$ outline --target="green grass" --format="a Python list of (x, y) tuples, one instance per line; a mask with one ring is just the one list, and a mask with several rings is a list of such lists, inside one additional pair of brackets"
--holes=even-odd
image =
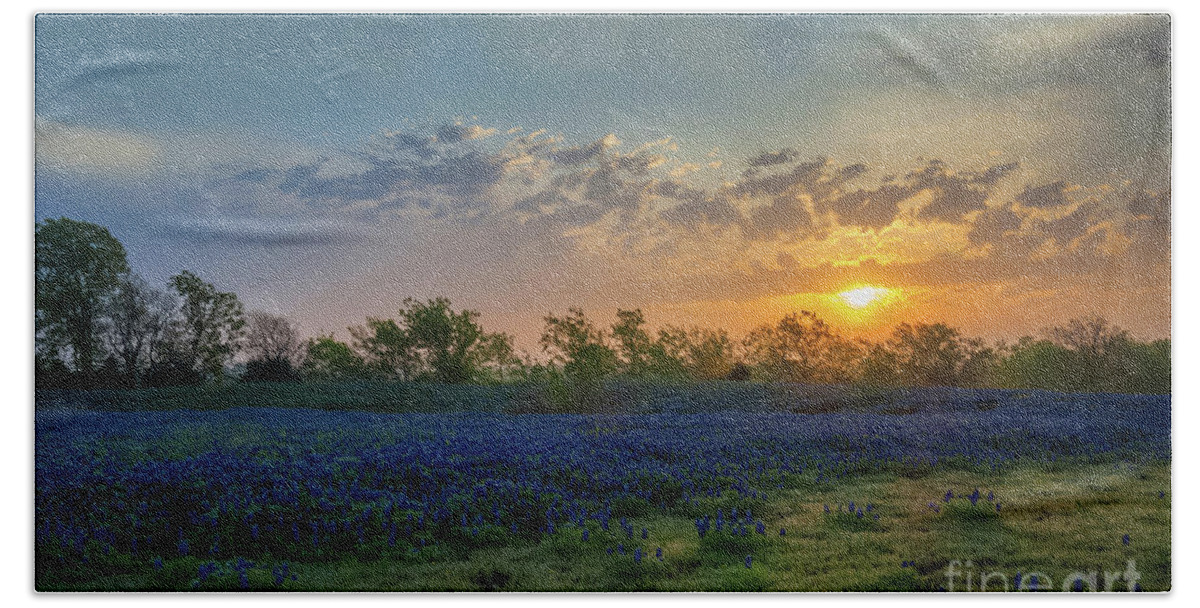
[[(615, 522), (608, 533), (589, 521), (591, 540), (582, 542), (580, 530), (570, 525), (536, 541), (500, 537), (474, 546), (438, 547), (379, 556), (360, 556), (319, 563), (299, 563), (280, 557), (255, 559), (268, 566), (287, 560), (298, 580), (285, 582), (281, 589), (303, 591), (481, 590), (724, 591), (937, 590), (948, 586), (947, 569), (951, 564), (972, 577), (972, 589), (978, 590), (980, 577), (992, 572), (991, 590), (1011, 584), (1017, 573), (1041, 572), (1041, 587), (1060, 591), (1074, 573), (1096, 572), (1102, 590), (1105, 572), (1125, 571), (1128, 560), (1136, 563), (1143, 591), (1167, 591), (1171, 584), (1170, 496), (1158, 498), (1159, 490), (1170, 491), (1170, 465), (1162, 462), (1148, 464), (1041, 466), (1033, 465), (997, 473), (939, 468), (915, 477), (881, 473), (865, 474), (832, 485), (794, 484), (751, 506), (755, 517), (767, 523), (767, 534), (735, 537), (713, 531), (701, 540), (695, 530), (692, 513), (664, 514), (650, 509), (631, 516), (635, 539), (626, 539)], [(54, 580), (38, 578), (39, 590), (193, 589), (238, 590), (237, 576), (229, 572), (193, 587), (201, 561), (195, 558), (167, 559), (161, 569), (115, 558), (112, 564), (99, 564)], [(872, 504), (880, 519), (824, 512), (823, 506), (849, 503)], [(976, 488), (994, 492), (1002, 509), (983, 499), (973, 508), (964, 497), (942, 502), (947, 489), (964, 496)], [(268, 570), (251, 570), (248, 582), (252, 589), (276, 590)], [(624, 543), (627, 555), (607, 555), (606, 548)], [(720, 504), (728, 513), (729, 501), (703, 504), (709, 514)], [(633, 547), (644, 549), (642, 564), (633, 563)], [(661, 564), (653, 557), (656, 546), (665, 550)], [(953, 588), (967, 590), (961, 574)], [(754, 555), (752, 568), (745, 568), (745, 555)], [(646, 541), (637, 533), (644, 527), (650, 531)], [(929, 509), (928, 502), (939, 504), (940, 513)], [(1113, 587), (1124, 591), (1124, 580)]]

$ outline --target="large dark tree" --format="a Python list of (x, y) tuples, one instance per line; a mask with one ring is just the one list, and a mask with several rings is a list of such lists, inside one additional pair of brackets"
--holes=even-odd
[(286, 317), (259, 311), (251, 311), (248, 317), (248, 329), (246, 334), (245, 347), (252, 359), (265, 360), (285, 360), (292, 364), (297, 364), (305, 351), (296, 327)]
[(302, 357), (304, 350), (295, 327), (286, 317), (259, 311), (252, 311), (249, 315), (249, 320), (245, 343), (250, 359), (247, 363), (243, 381), (299, 381), (300, 375), (296, 368)]
[(106, 228), (90, 223), (61, 218), (45, 220), (35, 228), (35, 318), (36, 332), (46, 351), (62, 356), (64, 350), (68, 350), (74, 370), (81, 375), (84, 384), (89, 384), (102, 354), (100, 328), (110, 300), (117, 289), (122, 275), (129, 271), (125, 248)]
[(183, 341), (189, 358), (197, 370), (219, 381), (223, 376), (224, 367), (239, 349), (246, 322), (244, 318), (243, 307), (235, 294), (217, 291), (214, 285), (208, 283), (189, 271), (184, 271), (170, 279), (170, 283), (182, 299), (183, 331)]
[(606, 333), (586, 318), (583, 311), (577, 308), (569, 308), (567, 315), (560, 317), (548, 315), (544, 318), (545, 326), (540, 341), (544, 351), (550, 355), (555, 363), (562, 364), (565, 375), (578, 383), (596, 385), (605, 377), (613, 374), (617, 369), (619, 362), (617, 354), (608, 346)]
[(772, 379), (808, 383), (836, 383), (849, 381), (860, 354), (856, 346), (840, 336), (827, 324), (814, 313), (807, 311), (788, 314), (775, 325), (766, 325), (753, 330), (743, 341), (746, 348), (748, 361), (767, 377)]
[(505, 366), (515, 360), (511, 346), (511, 339), (504, 334), (486, 332), (478, 322), (479, 313), (471, 310), (454, 311), (448, 299), (440, 297), (423, 303), (410, 298), (405, 300), (400, 314), (412, 343), (421, 355), (435, 380), (448, 383), (459, 383), (471, 381), (487, 366)]
[(135, 386), (139, 385), (143, 371), (153, 363), (166, 357), (173, 346), (171, 342), (175, 332), (177, 306), (170, 294), (154, 289), (136, 274), (130, 274), (122, 278), (112, 300), (107, 334), (109, 346), (119, 365), (127, 383)]
[(941, 323), (918, 323), (914, 324), (902, 323), (896, 327), (889, 343), (890, 350), (895, 354), (901, 379), (906, 384), (912, 386), (952, 386), (958, 383), (961, 368), (967, 356), (958, 330)]

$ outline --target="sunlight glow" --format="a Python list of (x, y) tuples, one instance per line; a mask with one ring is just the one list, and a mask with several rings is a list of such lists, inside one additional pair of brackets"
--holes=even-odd
[(861, 309), (889, 294), (889, 289), (871, 286), (863, 286), (838, 293), (838, 297), (847, 305), (855, 309)]

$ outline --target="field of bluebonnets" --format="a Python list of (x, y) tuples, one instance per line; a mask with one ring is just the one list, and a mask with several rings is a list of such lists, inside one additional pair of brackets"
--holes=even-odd
[(119, 412), (71, 407), (73, 398), (42, 396), (36, 418), (36, 581), (38, 589), (257, 590), (960, 590), (1105, 589), (1164, 590), (1170, 587), (1170, 397), (925, 388), (873, 394), (797, 393), (760, 384), (732, 384), (691, 390), (644, 391), (624, 401), (624, 414), (520, 414), (479, 386), (476, 399), (400, 404), (391, 413), (274, 407)]

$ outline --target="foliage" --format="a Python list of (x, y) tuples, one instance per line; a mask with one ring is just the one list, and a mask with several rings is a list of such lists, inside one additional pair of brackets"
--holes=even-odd
[(196, 370), (218, 380), (223, 378), (225, 365), (230, 362), (240, 347), (246, 323), (242, 305), (235, 294), (217, 291), (214, 285), (206, 282), (192, 272), (186, 270), (170, 278), (170, 283), (182, 299), (183, 339), (187, 355)]
[(426, 373), (434, 380), (447, 383), (461, 383), (476, 380), (484, 369), (511, 366), (516, 363), (511, 338), (505, 334), (485, 332), (478, 322), (479, 313), (471, 310), (454, 311), (448, 299), (439, 297), (423, 303), (407, 297), (399, 314)]
[(1110, 326), (1103, 318), (1073, 320), (1065, 326), (1047, 329), (1048, 339), (1022, 338), (998, 366), (998, 385), (1042, 388), (1070, 392), (1112, 392), (1164, 394), (1171, 391), (1171, 344), (1169, 339), (1146, 343), (1135, 341), (1122, 329)]
[(412, 334), (403, 329), (395, 320), (389, 319), (368, 318), (365, 326), (354, 327), (349, 330), (354, 341), (354, 348), (362, 357), (368, 368), (380, 377), (401, 380), (412, 380), (417, 376), (420, 364)]
[(259, 311), (251, 311), (248, 316), (248, 325), (245, 337), (245, 350), (253, 360), (285, 360), (291, 363), (297, 363), (303, 355), (303, 348), (297, 329), (286, 317)]
[(858, 349), (854, 344), (842, 338), (826, 323), (815, 314), (809, 311), (788, 314), (775, 325), (765, 325), (754, 330), (745, 338), (744, 343), (747, 350), (747, 359), (761, 377), (792, 382), (821, 383), (843, 383), (853, 379), (853, 363), (858, 359)]
[(129, 271), (125, 249), (106, 228), (90, 223), (61, 218), (46, 220), (35, 227), (35, 329), (43, 356), (59, 358), (66, 354), (74, 371), (81, 374), (86, 385), (97, 364), (104, 359), (100, 331), (110, 301), (120, 285), (121, 276)]
[(121, 278), (118, 288), (111, 304), (110, 322), (107, 334), (110, 350), (121, 364), (122, 372), (131, 386), (139, 386), (147, 369), (171, 356), (177, 334), (177, 313), (178, 305), (169, 294), (150, 287), (140, 276), (130, 274)]
[(955, 386), (958, 382), (960, 369), (966, 357), (959, 332), (941, 323), (928, 324), (922, 323), (911, 324), (901, 323), (895, 330), (887, 345), (895, 355), (901, 382), (909, 386)]
[(299, 382), (302, 378), (300, 373), (293, 365), (289, 359), (280, 357), (274, 357), (265, 359), (253, 359), (247, 362), (245, 371), (241, 379), (245, 382)]
[(369, 318), (365, 327), (351, 328), (354, 344), (369, 368), (384, 377), (402, 380), (427, 380), (449, 383), (463, 383), (505, 376), (521, 363), (513, 352), (511, 337), (505, 334), (486, 332), (478, 322), (479, 313), (471, 310), (454, 311), (448, 299), (439, 297), (425, 302), (407, 298), (399, 311), (399, 320)]
[(613, 374), (618, 369), (619, 361), (617, 354), (608, 346), (605, 332), (593, 325), (579, 308), (570, 308), (567, 315), (560, 317), (548, 315), (544, 318), (545, 326), (540, 341), (544, 351), (550, 355), (552, 361), (561, 365), (568, 379), (585, 386), (597, 386), (602, 379)]
[(369, 377), (370, 373), (367, 363), (348, 345), (334, 339), (331, 335), (310, 339), (306, 345), (306, 352), (302, 369), (303, 377), (310, 380), (323, 381), (342, 379), (361, 379)]
[(485, 332), (475, 310), (454, 310), (446, 297), (422, 301), (405, 299), (396, 319), (368, 318), (363, 326), (350, 328), (350, 345), (326, 336), (302, 342), (295, 327), (285, 317), (252, 311), (248, 325), (236, 294), (222, 292), (187, 270), (171, 278), (170, 285), (182, 301), (155, 289), (129, 270), (122, 245), (101, 226), (63, 218), (39, 223), (36, 228), (35, 375), (38, 388), (87, 388), (190, 385), (223, 377), (243, 345), (248, 353), (246, 380), (264, 381), (385, 379), (459, 384), (529, 382), (542, 384), (557, 410), (607, 408), (603, 384), (613, 377), (674, 382), (728, 379), (813, 384), (859, 384), (869, 387), (930, 386), (1041, 388), (1071, 392), (1170, 393), (1171, 341), (1141, 342), (1099, 317), (1080, 318), (1046, 330), (1042, 339), (1026, 337), (1013, 344), (990, 345), (943, 323), (900, 323), (882, 343), (846, 339), (813, 312), (799, 311), (755, 329), (737, 344), (721, 329), (665, 326), (651, 332), (641, 309), (617, 310), (615, 323), (607, 329), (596, 325), (578, 308), (546, 316), (540, 344), (548, 360), (517, 357), (509, 334)]

